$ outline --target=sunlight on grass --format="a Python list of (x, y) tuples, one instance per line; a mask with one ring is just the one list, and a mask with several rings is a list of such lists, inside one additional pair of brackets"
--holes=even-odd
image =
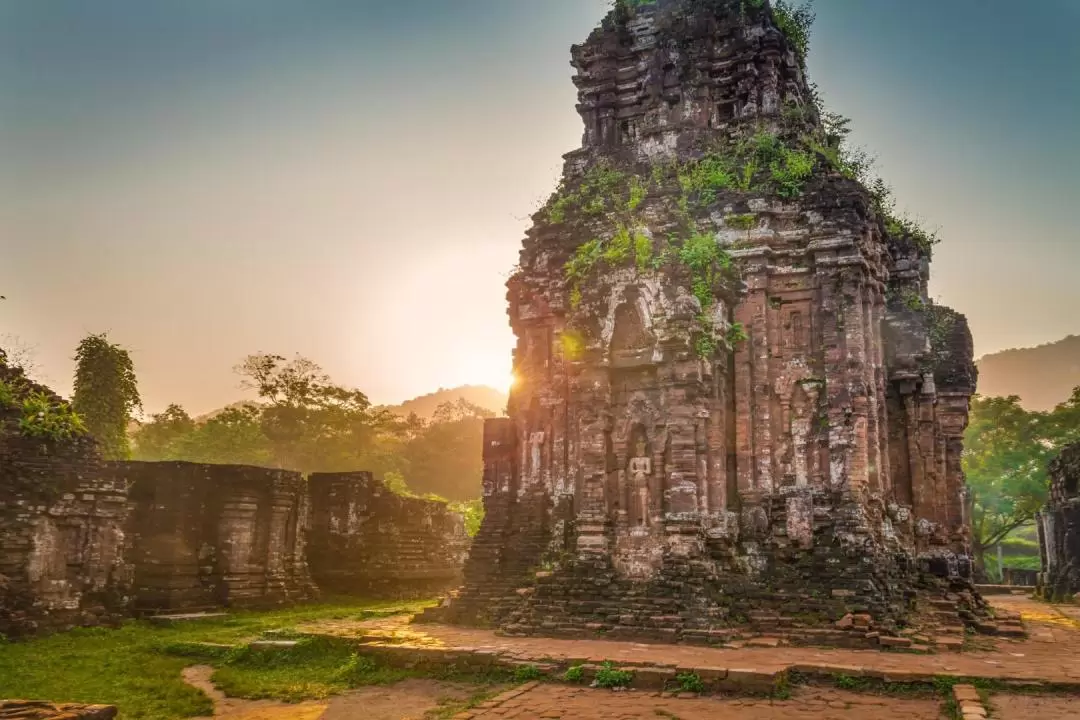
[(1080, 621), (1061, 614), (1055, 610), (1051, 610), (1046, 612), (1036, 611), (1025, 608), (1021, 612), (1022, 619), (1026, 622), (1035, 622), (1049, 624), (1074, 630), (1080, 630)]
[[(118, 629), (80, 629), (33, 640), (0, 645), (0, 697), (118, 705), (122, 718), (172, 719), (212, 713), (212, 704), (202, 693), (181, 681), (182, 668), (199, 662), (176, 651), (190, 643), (243, 644), (271, 631), (292, 629), (299, 624), (323, 620), (361, 620), (397, 609), (413, 613), (430, 603), (375, 602), (350, 599), (263, 612), (239, 612), (223, 618), (186, 622), (164, 627), (131, 620)], [(346, 689), (350, 682), (365, 681), (342, 667), (352, 654), (340, 649), (325, 658), (297, 655), (294, 667), (275, 666), (239, 656), (231, 666), (220, 657), (207, 664), (221, 666), (215, 679), (228, 694), (289, 699), (318, 698)], [(374, 682), (390, 681), (389, 676), (371, 675)]]

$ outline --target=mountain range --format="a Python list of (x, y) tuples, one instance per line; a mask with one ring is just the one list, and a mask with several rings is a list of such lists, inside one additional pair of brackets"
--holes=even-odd
[(414, 413), (421, 418), (430, 419), (441, 404), (449, 402), (454, 403), (461, 399), (492, 412), (497, 416), (502, 415), (507, 407), (507, 394), (491, 387), (480, 385), (467, 385), (449, 389), (441, 388), (437, 391), (406, 401), (400, 405), (384, 406), (396, 414), (404, 416)]
[(1059, 341), (1030, 348), (1012, 349), (984, 356), (976, 362), (979, 369), (978, 392), (984, 396), (1020, 396), (1022, 405), (1029, 411), (1049, 411), (1070, 397), (1074, 388), (1080, 387), (1080, 336), (1071, 335)]

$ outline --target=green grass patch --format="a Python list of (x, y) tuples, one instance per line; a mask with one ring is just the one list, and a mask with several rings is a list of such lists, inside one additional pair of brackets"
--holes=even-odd
[[(278, 661), (250, 659), (243, 650), (213, 650), (196, 643), (241, 644), (270, 632), (290, 629), (300, 624), (320, 620), (359, 620), (393, 611), (416, 612), (430, 603), (378, 603), (360, 600), (340, 600), (266, 612), (239, 612), (226, 617), (159, 626), (142, 621), (130, 621), (116, 629), (80, 629), (22, 642), (0, 644), (0, 696), (30, 699), (117, 705), (122, 718), (172, 719), (211, 714), (210, 699), (181, 680), (182, 668), (202, 662), (216, 666), (221, 677), (214, 676), (227, 693), (248, 697), (311, 698), (323, 689), (342, 687), (356, 679), (361, 668), (347, 668), (349, 659), (342, 649), (324, 661), (306, 654), (311, 648), (295, 651), (291, 668)], [(371, 682), (382, 681), (384, 677), (372, 672), (364, 677)], [(327, 672), (339, 673), (329, 678), (320, 676)]]
[(579, 664), (570, 667), (563, 673), (562, 678), (565, 682), (574, 683), (581, 683), (584, 679), (584, 666)]
[(188, 658), (191, 662), (200, 662), (213, 665), (216, 669), (212, 677), (213, 683), (228, 696), (249, 699), (273, 699), (288, 702), (323, 699), (356, 687), (390, 684), (415, 675), (409, 671), (380, 665), (370, 658), (358, 655), (353, 644), (346, 640), (320, 637), (300, 640), (297, 645), (289, 648), (261, 649), (242, 646), (223, 651), (217, 648), (204, 648), (190, 643), (176, 644), (162, 648), (168, 653)]

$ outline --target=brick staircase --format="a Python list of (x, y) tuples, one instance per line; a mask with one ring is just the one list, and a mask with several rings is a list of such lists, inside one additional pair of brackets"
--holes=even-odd
[(448, 595), (440, 606), (426, 610), (414, 622), (452, 622), (471, 625), (497, 625), (521, 603), (525, 593), (532, 586), (532, 575), (540, 565), (547, 548), (549, 533), (547, 528), (546, 497), (538, 496), (521, 500), (511, 506), (504, 500), (505, 507), (487, 509), (491, 516), (505, 518), (503, 524), (484, 523), (473, 542), (465, 567), (462, 586)]

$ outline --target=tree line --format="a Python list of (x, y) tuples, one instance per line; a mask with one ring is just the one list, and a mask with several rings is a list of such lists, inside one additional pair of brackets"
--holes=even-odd
[(115, 460), (170, 461), (267, 466), (303, 472), (370, 471), (396, 492), (472, 504), (466, 518), (475, 524), (481, 486), (483, 421), (494, 413), (461, 399), (440, 405), (430, 420), (411, 414), (405, 418), (373, 405), (362, 391), (335, 383), (316, 363), (299, 355), (291, 359), (271, 354), (251, 354), (235, 367), (243, 387), (254, 391), (258, 400), (236, 404), (198, 420), (176, 403), (140, 422), (141, 402), (134, 365), (128, 351), (102, 334), (88, 336), (77, 347), (73, 407), (100, 446), (104, 457)]

